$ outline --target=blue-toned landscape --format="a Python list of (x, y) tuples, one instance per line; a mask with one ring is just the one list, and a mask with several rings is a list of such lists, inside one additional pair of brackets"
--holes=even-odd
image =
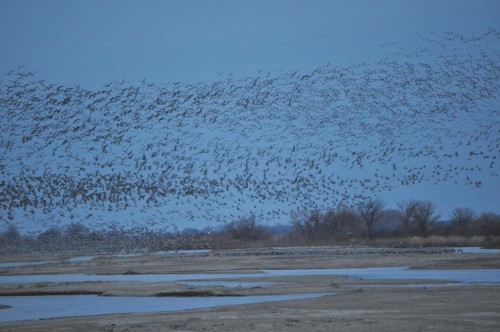
[(500, 327), (498, 295), (500, 266), (500, 3), (487, 0), (387, 1), (153, 1), (20, 1), (0, 0), (0, 259), (0, 330), (17, 331), (171, 331), (420, 331), (424, 330), (498, 331)]

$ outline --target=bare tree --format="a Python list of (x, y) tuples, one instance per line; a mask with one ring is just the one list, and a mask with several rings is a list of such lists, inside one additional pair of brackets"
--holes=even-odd
[(301, 236), (307, 241), (311, 241), (317, 239), (320, 233), (321, 222), (322, 220), (322, 216), (321, 212), (317, 209), (310, 213), (305, 209), (303, 210), (292, 213), (292, 224), (293, 230)]
[(16, 225), (9, 223), (6, 230), (0, 234), (0, 243), (7, 246), (10, 245), (14, 245), (18, 244), (21, 240), (21, 235)]
[(476, 216), (473, 210), (469, 208), (457, 208), (452, 211), (451, 223), (457, 232), (462, 235), (470, 235), (471, 230), (472, 226), (476, 219)]
[(339, 235), (340, 233), (340, 228), (341, 228), (338, 222), (337, 221), (336, 214), (335, 210), (331, 209), (328, 209), (326, 213), (322, 216), (321, 231), (324, 237), (335, 237)]
[(492, 236), (500, 236), (500, 215), (493, 213), (482, 213), (477, 219), (474, 223), (474, 233), (481, 235)]
[(411, 233), (412, 229), (412, 219), (414, 215), (417, 202), (413, 200), (411, 200), (406, 202), (404, 201), (397, 203), (397, 205), (401, 213), (401, 224), (403, 231), (404, 235), (408, 235)]
[(368, 199), (358, 204), (357, 210), (363, 221), (366, 227), (367, 231), (368, 238), (372, 239), (373, 237), (374, 229), (376, 225), (379, 221), (381, 216), (382, 211), (385, 205), (380, 199)]
[(47, 230), (38, 235), (37, 238), (39, 245), (42, 249), (47, 250), (61, 248), (62, 246), (62, 234), (61, 229), (54, 226), (52, 226)]
[(348, 207), (339, 207), (337, 214), (337, 218), (343, 227), (345, 235), (350, 236), (348, 237), (358, 236), (361, 232), (360, 218), (359, 215), (355, 209)]
[(435, 215), (435, 206), (433, 202), (427, 201), (416, 201), (413, 215), (411, 220), (419, 235), (423, 236), (427, 235), (429, 231), (433, 229), (439, 219), (439, 215)]
[(358, 235), (360, 229), (359, 220), (359, 216), (357, 212), (353, 209), (345, 207), (340, 207), (336, 210), (330, 209), (323, 215), (321, 222), (321, 234), (323, 238), (346, 238)]
[(257, 240), (263, 236), (265, 232), (264, 228), (257, 223), (255, 215), (249, 215), (251, 216), (241, 218), (226, 225), (225, 228), (230, 234), (232, 234), (234, 238), (244, 240)]

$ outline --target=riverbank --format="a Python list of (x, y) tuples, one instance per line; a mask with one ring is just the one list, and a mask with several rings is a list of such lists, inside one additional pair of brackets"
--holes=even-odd
[[(306, 330), (325, 331), (339, 330), (346, 331), (380, 330), (391, 331), (437, 330), (442, 331), (498, 330), (500, 326), (500, 306), (497, 296), (500, 290), (500, 284), (479, 285), (467, 284), (451, 288), (447, 280), (403, 280), (373, 279), (343, 276), (290, 276), (245, 278), (245, 281), (270, 283), (259, 286), (239, 287), (225, 287), (218, 285), (199, 285), (157, 282), (49, 282), (0, 285), (2, 295), (75, 293), (82, 292), (111, 296), (173, 296), (184, 294), (187, 301), (201, 292), (211, 296), (245, 296), (314, 293), (334, 293), (319, 298), (225, 306), (176, 312), (117, 314), (96, 316), (49, 319), (0, 324), (1, 330), (14, 331), (64, 330), (69, 331), (141, 331), (145, 330), (214, 331), (302, 331)], [(43, 264), (0, 268), (1, 275), (64, 274), (72, 273), (133, 275), (137, 274), (228, 273), (247, 274), (266, 269), (318, 269), (407, 266), (418, 270), (477, 269), (500, 269), (500, 254), (482, 254), (460, 253), (439, 249), (410, 250), (373, 248), (318, 248), (288, 248), (286, 252), (274, 248), (187, 254), (132, 256), (123, 257), (101, 256), (88, 260), (60, 261)], [(57, 257), (43, 257), (51, 260)]]

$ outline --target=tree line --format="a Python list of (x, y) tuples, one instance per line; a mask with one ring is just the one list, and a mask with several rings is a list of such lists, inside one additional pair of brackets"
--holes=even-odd
[[(356, 237), (364, 237), (371, 239), (382, 236), (415, 236), (426, 237), (433, 234), (442, 235), (448, 235), (471, 236), (475, 235), (490, 236), (500, 236), (500, 215), (492, 213), (484, 213), (477, 215), (471, 208), (457, 208), (453, 210), (448, 220), (443, 220), (436, 211), (436, 206), (432, 201), (418, 200), (403, 201), (398, 203), (396, 211), (385, 209), (385, 204), (379, 199), (368, 199), (353, 207), (340, 207), (323, 212), (319, 210), (309, 211), (300, 211), (292, 214), (292, 232), (306, 241), (325, 239), (342, 239)], [(389, 228), (382, 224), (389, 215), (399, 223), (396, 227)]]
[(324, 210), (316, 209), (299, 209), (291, 213), (290, 225), (263, 225), (254, 214), (241, 217), (215, 230), (188, 228), (183, 231), (153, 230), (142, 227), (127, 230), (114, 226), (106, 230), (94, 230), (80, 223), (72, 223), (62, 227), (52, 227), (38, 234), (30, 235), (22, 235), (14, 224), (9, 224), (0, 234), (0, 254), (7, 254), (38, 252), (56, 252), (131, 253), (144, 253), (164, 250), (222, 248), (230, 244), (236, 247), (251, 244), (273, 245), (328, 244), (344, 243), (356, 239), (365, 239), (369, 241), (385, 238), (403, 238), (416, 237), (425, 238), (433, 235), (467, 237), (480, 236), (494, 238), (487, 245), (500, 247), (500, 214), (484, 213), (478, 214), (470, 208), (455, 208), (447, 221), (440, 217), (433, 202), (422, 200), (414, 200), (399, 202), (396, 209), (386, 209), (385, 203), (379, 199), (367, 199), (354, 206), (341, 206)]
[[(436, 206), (432, 201), (418, 200), (404, 201), (397, 203), (397, 209), (385, 209), (386, 204), (381, 199), (367, 199), (352, 207), (342, 206), (325, 210), (315, 209), (300, 209), (291, 213), (291, 225), (289, 236), (304, 243), (310, 243), (320, 241), (327, 241), (344, 240), (356, 238), (365, 238), (371, 240), (382, 237), (427, 237), (431, 235), (454, 236), (460, 236), (467, 237), (476, 235), (483, 236), (500, 236), (500, 215), (493, 213), (484, 213), (478, 214), (469, 208), (457, 208), (453, 210), (449, 219), (445, 220), (437, 213)], [(271, 234), (268, 228), (258, 223), (254, 215), (250, 215), (239, 219), (230, 223), (225, 226), (225, 231), (235, 239), (246, 240), (256, 240), (264, 238)]]

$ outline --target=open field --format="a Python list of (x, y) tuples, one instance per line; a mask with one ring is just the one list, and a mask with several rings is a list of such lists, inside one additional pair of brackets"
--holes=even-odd
[[(245, 278), (245, 281), (277, 282), (271, 285), (247, 287), (197, 286), (178, 283), (142, 282), (101, 282), (0, 284), (0, 295), (96, 294), (112, 296), (149, 296), (200, 295), (237, 296), (310, 293), (336, 293), (315, 299), (260, 303), (163, 313), (119, 314), (51, 319), (0, 324), (1, 331), (142, 331), (146, 330), (163, 331), (401, 331), (433, 330), (438, 331), (496, 331), (500, 329), (500, 284), (485, 285), (471, 284), (449, 287), (449, 281), (432, 281), (433, 284), (443, 283), (443, 287), (428, 286), (430, 280), (383, 280), (338, 276), (285, 276), (287, 277)], [(49, 264), (0, 268), (0, 275), (81, 273), (88, 274), (118, 274), (133, 275), (137, 273), (250, 273), (265, 269), (306, 269), (409, 266), (415, 269), (500, 269), (500, 254), (461, 254), (429, 248), (417, 249), (321, 248), (289, 248), (285, 250), (275, 249), (216, 251), (210, 253), (121, 257), (102, 256), (92, 260), (75, 262), (59, 261)], [(2, 261), (52, 260), (60, 257), (3, 257)]]

